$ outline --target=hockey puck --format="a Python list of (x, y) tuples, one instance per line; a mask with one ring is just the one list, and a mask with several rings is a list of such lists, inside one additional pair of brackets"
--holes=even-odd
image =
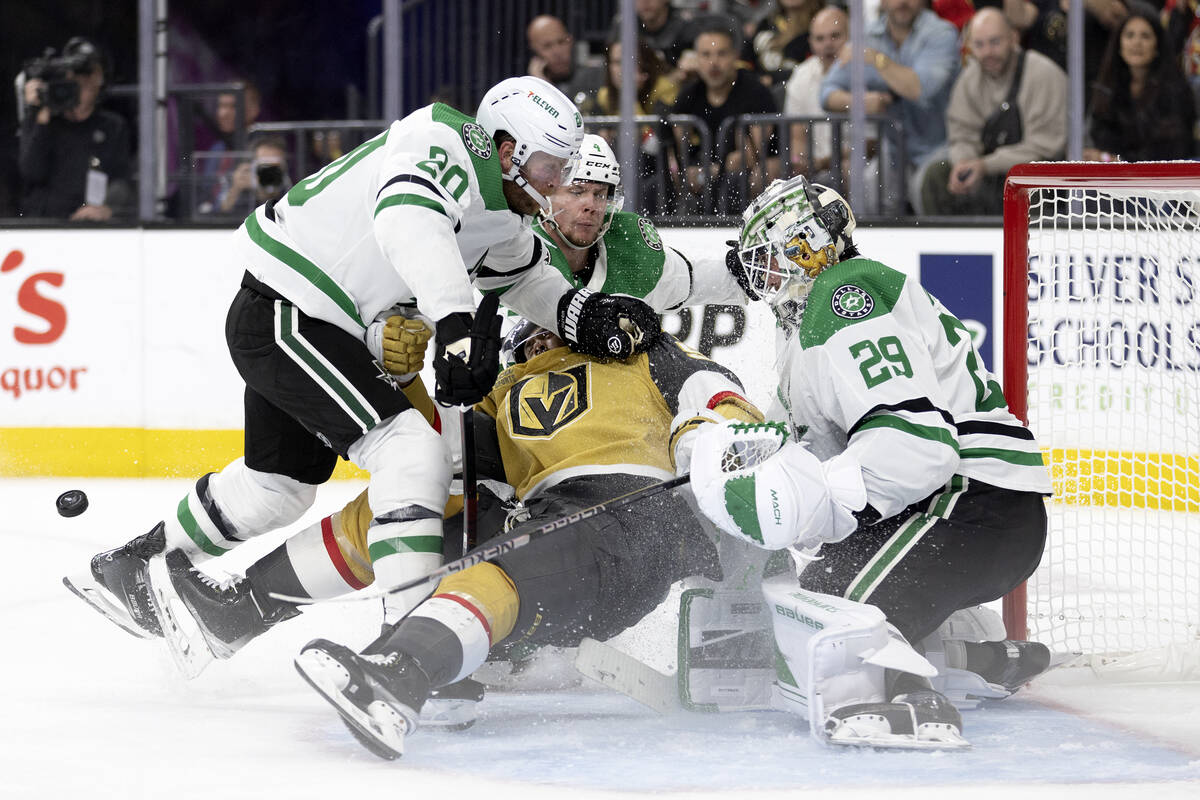
[(64, 517), (75, 517), (87, 510), (89, 503), (87, 496), (82, 490), (70, 490), (63, 493), (57, 498), (56, 503), (57, 510), (60, 515)]

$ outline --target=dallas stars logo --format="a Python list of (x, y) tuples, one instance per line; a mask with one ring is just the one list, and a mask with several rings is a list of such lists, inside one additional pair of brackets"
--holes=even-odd
[(867, 316), (873, 311), (874, 301), (870, 294), (858, 286), (852, 285), (843, 285), (834, 291), (831, 304), (833, 312), (838, 316), (847, 319), (861, 319)]
[(469, 122), (464, 124), (462, 131), (464, 142), (469, 150), (481, 159), (489, 159), (492, 153), (492, 141), (483, 128), (475, 123)]
[(661, 238), (652, 222), (644, 218), (639, 218), (638, 223), (639, 231), (646, 245), (652, 250), (659, 251), (663, 249)]
[(390, 386), (394, 391), (401, 391), (402, 389), (396, 377), (387, 371), (379, 361), (375, 360), (372, 362), (377, 369), (379, 374), (375, 377), (379, 380)]

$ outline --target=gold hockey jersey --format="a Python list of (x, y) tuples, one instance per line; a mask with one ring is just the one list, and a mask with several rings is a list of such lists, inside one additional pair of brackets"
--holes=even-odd
[(649, 350), (624, 362), (586, 356), (561, 347), (540, 354), (503, 372), (486, 398), (476, 407), (496, 420), (496, 432), (506, 478), (521, 499), (527, 499), (568, 478), (590, 474), (623, 473), (666, 479), (674, 476), (669, 446), (672, 436), (672, 421), (679, 412), (703, 413), (704, 408), (741, 421), (762, 421), (758, 410), (744, 399), (742, 386), (733, 373), (664, 333)]

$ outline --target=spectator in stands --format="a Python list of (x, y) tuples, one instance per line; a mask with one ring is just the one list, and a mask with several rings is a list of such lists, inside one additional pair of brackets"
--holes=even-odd
[(279, 135), (266, 135), (257, 139), (252, 146), (253, 159), (241, 163), (234, 169), (229, 187), (220, 198), (216, 209), (219, 214), (243, 217), (259, 205), (280, 198), (292, 185), (288, 169), (286, 141)]
[[(673, 72), (671, 76), (677, 83), (681, 83), (697, 69), (694, 58), (688, 51), (694, 38), (689, 22), (668, 0), (635, 0), (635, 12), (639, 21), (639, 31), (647, 40)], [(612, 41), (620, 38), (620, 15), (614, 18), (607, 40)]]
[(533, 54), (528, 65), (527, 74), (544, 79), (553, 84), (582, 108), (586, 107), (588, 98), (594, 94), (604, 82), (603, 70), (598, 66), (577, 63), (573, 37), (559, 18), (551, 15), (539, 15), (530, 22), (526, 30), (527, 44)]
[[(1067, 69), (1067, 14), (1071, 0), (1003, 0), (1003, 8), (1006, 15), (1021, 32), (1025, 49), (1038, 51), (1051, 58), (1063, 69)], [(1084, 70), (1085, 85), (1090, 86), (1096, 77), (1111, 33), (1128, 15), (1127, 4), (1122, 0), (1084, 0)]]
[(822, 6), (824, 0), (775, 0), (754, 29), (743, 50), (743, 57), (754, 70), (764, 74), (770, 78), (771, 83), (780, 84), (786, 81), (794, 68), (810, 56), (810, 48), (808, 34), (811, 22)]
[[(640, 198), (631, 198), (641, 213), (674, 211), (674, 184), (667, 180), (663, 148), (672, 148), (675, 141), (666, 124), (639, 126), (639, 176), (644, 179), (660, 175), (665, 180), (643, 180), (639, 182)], [(634, 115), (651, 115), (663, 117), (670, 113), (679, 93), (679, 87), (669, 76), (669, 69), (645, 38), (638, 37), (638, 70), (636, 78), (637, 93), (634, 104)], [(601, 115), (616, 116), (620, 114), (620, 89), (622, 78), (621, 44), (619, 40), (608, 44), (605, 64), (606, 84), (597, 91), (596, 109)], [(600, 132), (609, 142), (614, 142), (616, 130), (606, 129)]]
[(1164, 35), (1157, 9), (1145, 3), (1133, 2), (1129, 4), (1129, 15), (1113, 32), (1094, 88), (1088, 132), (1092, 144), (1083, 151), (1086, 160), (1117, 160), (1132, 161), (1190, 159), (1196, 154), (1194, 138), (1195, 108), (1192, 92)]
[[(849, 19), (847, 13), (838, 6), (825, 6), (812, 19), (807, 36), (811, 55), (795, 67), (786, 84), (783, 113), (790, 115), (809, 116), (824, 116), (825, 112), (820, 103), (820, 90), (822, 81), (834, 64), (849, 34)], [(815, 182), (827, 185), (833, 181), (827, 176), (832, 160), (832, 125), (813, 125), (811, 154), (808, 145), (809, 124), (794, 124), (791, 129), (790, 157), (792, 174), (803, 173)]]
[[(661, 115), (667, 113), (677, 100), (680, 88), (669, 76), (669, 69), (646, 39), (638, 37), (638, 71), (636, 76), (637, 96), (635, 100), (635, 114), (641, 115), (650, 114)], [(622, 52), (621, 42), (617, 40), (609, 43), (605, 60), (606, 83), (597, 92), (597, 106), (602, 115), (617, 115), (620, 110), (620, 89), (622, 78), (621, 66)]]
[[(762, 126), (751, 126), (747, 137), (736, 136), (736, 122), (723, 136), (719, 135), (723, 122), (742, 114), (771, 113), (779, 111), (773, 96), (751, 71), (738, 68), (737, 61), (742, 39), (735, 22), (729, 17), (713, 16), (697, 21), (694, 45), (700, 66), (700, 79), (683, 89), (673, 111), (700, 117), (713, 135), (710, 153), (697, 153), (690, 163), (707, 163), (707, 172), (698, 166), (688, 166), (686, 177), (688, 188), (694, 194), (701, 194), (706, 182), (714, 182), (713, 201), (721, 211), (744, 207), (741, 195), (748, 188), (751, 196), (759, 191), (762, 177), (771, 178), (778, 176), (778, 163), (766, 163), (771, 153), (773, 132), (763, 130)], [(750, 180), (747, 187), (741, 179), (747, 176)], [(693, 151), (698, 150), (698, 143), (692, 142)], [(744, 147), (737, 146), (739, 139), (744, 140)]]
[[(949, 156), (932, 164), (926, 173), (922, 189), (924, 213), (932, 214), (1000, 215), (1003, 210), (1003, 181), (1009, 169), (1019, 163), (1060, 159), (1064, 155), (1067, 132), (1067, 76), (1050, 58), (1035, 51), (1024, 51), (1019, 45), (1019, 33), (1000, 9), (988, 7), (977, 12), (967, 28), (970, 58), (954, 85), (946, 115), (949, 141)], [(1018, 79), (1015, 112), (1006, 105), (1014, 84)], [(1017, 127), (1007, 130), (1006, 120), (1018, 119)]]
[(66, 219), (73, 221), (105, 221), (127, 215), (132, 209), (130, 128), (120, 115), (97, 107), (105, 77), (103, 58), (94, 44), (78, 36), (69, 40), (49, 72), (42, 77), (31, 76), (43, 70), (27, 69), (23, 90), (24, 112), (21, 127), (18, 167), (22, 183), (21, 213), (26, 216)]
[(216, 139), (208, 147), (209, 156), (199, 165), (202, 178), (199, 196), (202, 200), (199, 211), (206, 212), (211, 210), (229, 190), (233, 174), (241, 159), (233, 153), (238, 149), (237, 132), (246, 130), (258, 120), (261, 112), (261, 94), (254, 84), (245, 80), (239, 80), (243, 84), (242, 95), (244, 119), (239, 123), (237, 92), (223, 92), (217, 96), (215, 111), (212, 118)]
[(906, 181), (908, 198), (918, 204), (923, 167), (946, 141), (945, 111), (960, 62), (958, 33), (954, 26), (922, 6), (922, 0), (880, 0), (881, 16), (867, 25), (865, 44), (850, 42), (844, 46), (837, 65), (831, 69), (822, 86), (822, 104), (828, 111), (843, 112), (850, 110), (850, 60), (855, 50), (861, 50), (866, 66), (866, 110), (868, 114), (886, 113), (903, 124), (906, 163), (901, 165), (895, 158), (897, 141), (893, 130), (886, 132), (893, 146), (887, 162), (884, 209), (886, 213), (903, 213)]

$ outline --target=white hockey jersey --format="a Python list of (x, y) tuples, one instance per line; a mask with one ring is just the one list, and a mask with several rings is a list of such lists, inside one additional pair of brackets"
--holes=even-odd
[(501, 290), (505, 304), (555, 331), (558, 300), (571, 287), (549, 264), (545, 246), (533, 234), (527, 219), (509, 209), (504, 197), (498, 152), (488, 134), (470, 117), (442, 104), (433, 104), (394, 122), (388, 129), (293, 186), (281, 200), (255, 209), (238, 231), (239, 251), (250, 274), (296, 304), (305, 312), (360, 337), (378, 313), (398, 303), (415, 302), (420, 312), (437, 321), (452, 313), (474, 311), (472, 282), (482, 291)]
[(829, 268), (815, 279), (799, 330), (780, 329), (778, 360), (780, 398), (795, 429), (822, 461), (848, 450), (862, 466), (868, 501), (886, 518), (935, 492), (956, 474), (1006, 488), (1050, 494), (1051, 487), (1040, 449), (1032, 433), (1010, 413), (998, 382), (979, 358), (966, 327), (914, 280), (880, 263), (856, 257)]
[[(594, 262), (585, 287), (601, 292), (626, 294), (642, 299), (659, 313), (690, 305), (711, 304), (745, 305), (746, 297), (725, 265), (723, 252), (686, 255), (673, 247), (665, 246), (655, 226), (649, 219), (630, 212), (620, 212), (614, 215), (610, 228), (594, 247)], [(571, 270), (566, 258), (559, 247), (542, 227), (535, 225), (534, 229), (550, 250), (551, 263), (575, 286), (585, 285)]]

